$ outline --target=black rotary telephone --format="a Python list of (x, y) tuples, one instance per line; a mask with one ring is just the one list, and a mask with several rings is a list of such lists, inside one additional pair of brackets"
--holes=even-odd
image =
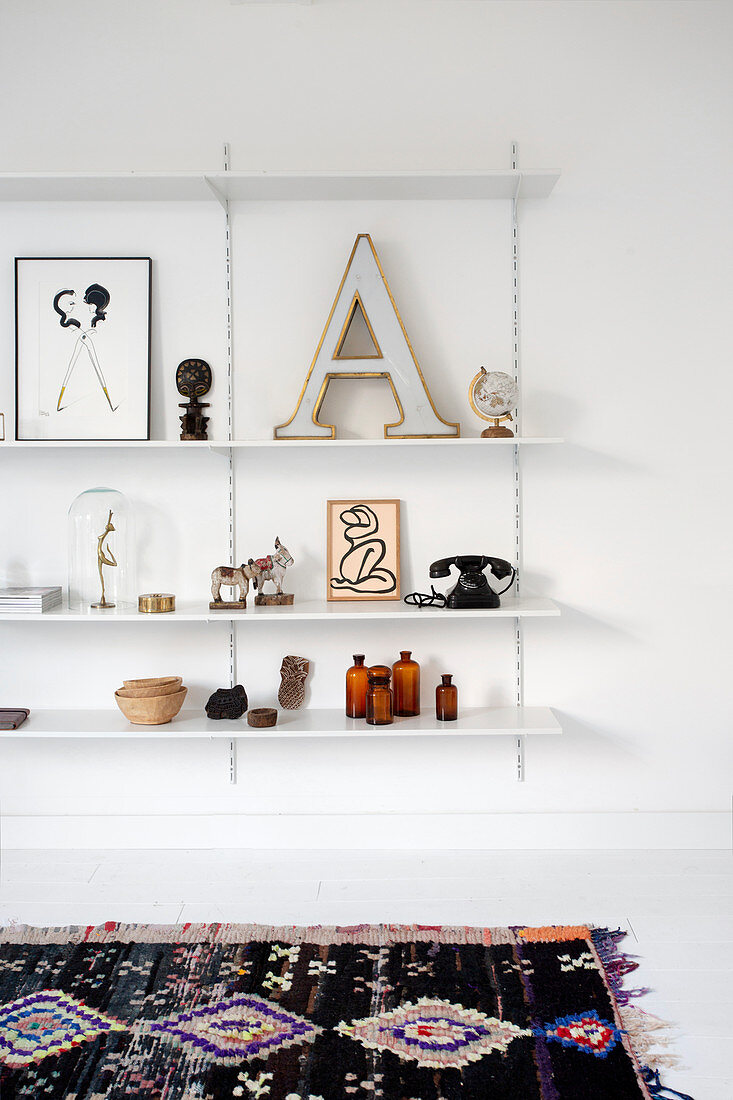
[[(458, 581), (446, 598), (446, 607), (453, 609), (482, 608), (498, 608), (500, 604), (499, 596), (508, 590), (515, 578), (515, 569), (505, 560), (493, 557), (473, 555), (465, 555), (437, 560), (431, 564), (429, 574), (431, 578), (440, 578), (450, 576), (450, 567), (455, 566), (460, 574)], [(510, 576), (508, 584), (498, 593), (492, 589), (484, 572), (488, 566), (493, 576), (500, 580)]]

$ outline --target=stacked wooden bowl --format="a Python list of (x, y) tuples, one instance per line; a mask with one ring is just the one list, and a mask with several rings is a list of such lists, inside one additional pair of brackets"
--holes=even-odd
[(161, 677), (155, 678), (128, 680), (123, 681), (123, 686), (115, 692), (115, 698), (118, 706), (127, 719), (133, 724), (156, 725), (169, 723), (179, 712), (187, 693), (187, 688), (183, 686), (181, 677)]

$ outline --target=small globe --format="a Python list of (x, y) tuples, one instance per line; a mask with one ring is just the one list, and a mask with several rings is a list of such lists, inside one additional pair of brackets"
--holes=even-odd
[(470, 389), (470, 400), (475, 412), (484, 419), (495, 420), (510, 416), (512, 410), (516, 409), (518, 398), (518, 388), (513, 378), (504, 372), (486, 372), (483, 368), (473, 380)]

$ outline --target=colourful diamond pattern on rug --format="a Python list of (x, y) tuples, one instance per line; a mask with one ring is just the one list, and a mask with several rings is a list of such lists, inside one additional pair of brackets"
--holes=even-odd
[(561, 1017), (552, 1024), (547, 1024), (544, 1031), (537, 1031), (536, 1035), (558, 1041), (565, 1047), (573, 1047), (604, 1059), (616, 1045), (622, 1033), (612, 1024), (600, 1018), (595, 1010), (581, 1014)]
[(660, 1034), (634, 1014), (622, 979), (635, 964), (617, 951), (621, 932), (576, 926), (537, 929), (370, 926), (319, 928), (193, 925), (172, 928), (110, 925), (74, 929), (0, 928), (0, 1020), (0, 1098), (10, 1100), (285, 1100), (589, 1100), (649, 1100), (652, 1095), (675, 1095), (648, 1074), (650, 1042), (658, 1049)]
[(0, 1006), (0, 1060), (11, 1067), (23, 1067), (39, 1062), (48, 1056), (61, 1053), (110, 1031), (126, 1031), (126, 1026), (86, 1006), (81, 1002), (59, 991), (44, 990)]
[(322, 1029), (311, 1022), (253, 995), (239, 995), (196, 1009), (150, 1023), (146, 1028), (152, 1033), (158, 1033), (197, 1053), (207, 1055), (224, 1065), (237, 1065), (243, 1061), (258, 1057), (267, 1057), (274, 1049), (281, 1049), (295, 1044), (312, 1042)]
[(391, 1052), (402, 1059), (414, 1062), (421, 1066), (435, 1068), (460, 1068), (494, 1051), (505, 1052), (510, 1042), (520, 1036), (531, 1036), (534, 1032), (439, 999), (422, 998), (413, 1004), (407, 1003), (392, 1011), (384, 1012), (372, 1017), (339, 1025), (339, 1033), (355, 1039), (368, 1048)]

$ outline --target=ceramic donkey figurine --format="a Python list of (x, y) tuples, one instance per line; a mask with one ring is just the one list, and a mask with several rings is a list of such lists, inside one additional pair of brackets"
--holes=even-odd
[[(220, 566), (214, 569), (211, 575), (211, 589), (212, 601), (209, 606), (211, 610), (224, 609), (246, 609), (247, 597), (250, 579), (254, 582), (254, 575), (248, 563), (237, 567)], [(238, 587), (239, 593), (239, 599), (227, 601), (222, 600), (220, 592), (222, 586), (229, 587)]]
[[(286, 569), (293, 564), (293, 559), (286, 547), (281, 542), (276, 536), (274, 554), (258, 559), (248, 559), (248, 570), (258, 594), (255, 598), (255, 605), (292, 605), (294, 601), (294, 595), (283, 593), (282, 587)], [(276, 589), (275, 593), (266, 595), (262, 591), (264, 583), (269, 580), (273, 582)]]

